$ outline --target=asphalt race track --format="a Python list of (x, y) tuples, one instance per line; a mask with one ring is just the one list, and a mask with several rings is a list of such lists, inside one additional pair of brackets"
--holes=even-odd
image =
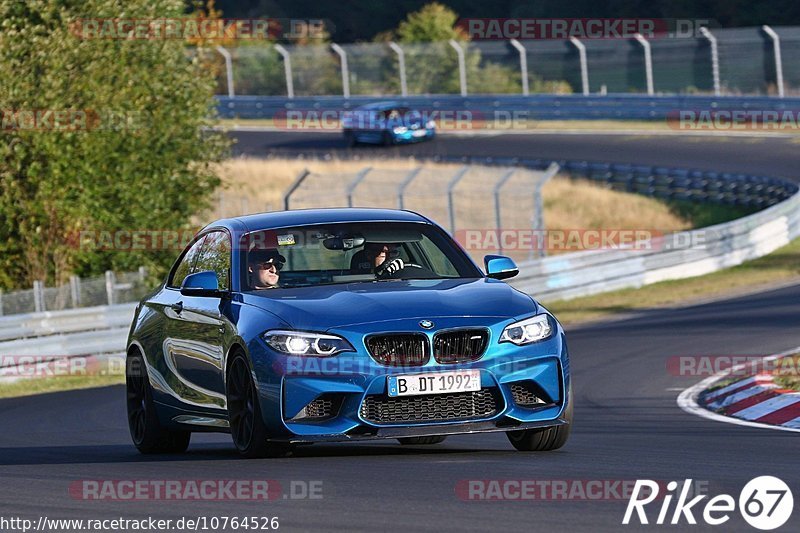
[[(707, 482), (708, 493), (737, 495), (746, 482), (759, 475), (775, 475), (791, 485), (797, 501), (800, 496), (800, 463), (797, 459), (798, 437), (794, 433), (744, 427), (702, 419), (683, 412), (675, 405), (678, 393), (701, 378), (671, 376), (665, 367), (669, 356), (711, 354), (766, 354), (800, 346), (800, 285), (761, 294), (674, 310), (649, 311), (622, 321), (568, 329), (576, 404), (574, 432), (565, 448), (553, 453), (527, 454), (514, 451), (503, 434), (451, 437), (441, 445), (409, 447), (390, 441), (372, 444), (330, 444), (302, 447), (290, 458), (253, 461), (239, 460), (227, 435), (196, 435), (187, 455), (144, 458), (129, 444), (123, 386), (0, 401), (0, 516), (77, 518), (237, 516), (279, 516), (281, 530), (348, 531), (367, 529), (386, 531), (582, 531), (658, 529), (669, 526), (620, 526), (627, 501), (465, 501), (455, 489), (462, 480), (636, 480), (681, 481), (687, 478)], [(669, 137), (511, 135), (507, 136), (438, 138), (434, 143), (387, 149), (357, 148), (361, 152), (418, 152), (479, 155), (603, 159), (791, 176), (796, 167), (795, 145), (786, 139), (709, 140)], [(69, 494), (72, 483), (87, 479), (138, 480), (239, 479), (277, 480), (288, 497), (292, 481), (322, 481), (322, 499), (279, 498), (270, 502), (224, 501), (84, 501)], [(332, 135), (239, 133), (238, 151), (261, 156), (274, 146), (297, 149), (342, 149), (341, 139)], [(754, 531), (735, 511), (719, 531)], [(797, 530), (798, 512), (783, 529)], [(651, 523), (658, 513), (659, 503), (648, 507)], [(708, 526), (692, 526), (691, 530), (707, 530)], [(702, 524), (702, 508), (695, 516)]]

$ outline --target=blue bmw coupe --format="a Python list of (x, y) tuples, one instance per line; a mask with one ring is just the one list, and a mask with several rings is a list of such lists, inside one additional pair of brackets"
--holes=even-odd
[(451, 237), (431, 220), (413, 212), (377, 209), (316, 209), (258, 214), (216, 221), (203, 229), (179, 256), (164, 282), (138, 304), (127, 344), (126, 386), (129, 427), (134, 444), (143, 453), (185, 452), (192, 432), (229, 432), (238, 451), (245, 457), (279, 456), (304, 443), (397, 438), (402, 444), (435, 444), (454, 434), (505, 432), (515, 449), (527, 451), (553, 450), (566, 444), (573, 413), (567, 344), (559, 322), (532, 298), (501, 281), (519, 273), (513, 261), (503, 256), (485, 256), (485, 275)]

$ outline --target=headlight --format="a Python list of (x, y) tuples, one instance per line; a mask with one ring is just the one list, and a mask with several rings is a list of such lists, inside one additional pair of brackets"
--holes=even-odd
[(509, 325), (504, 329), (498, 342), (510, 342), (519, 345), (529, 344), (549, 338), (553, 332), (553, 328), (547, 314), (542, 314)]
[(404, 133), (408, 131), (408, 128), (404, 126), (397, 126), (399, 127), (394, 127), (392, 131), (396, 134), (400, 134)]
[(268, 345), (279, 352), (291, 355), (300, 355), (322, 357), (332, 356), (344, 351), (355, 351), (348, 341), (340, 337), (328, 334), (305, 332), (275, 330), (266, 332), (263, 336)]

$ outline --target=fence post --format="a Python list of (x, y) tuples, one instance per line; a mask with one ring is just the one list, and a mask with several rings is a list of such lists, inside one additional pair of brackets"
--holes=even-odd
[[(505, 173), (495, 184), (493, 192), (495, 207), (495, 215), (496, 231), (500, 231), (502, 227), (500, 197), (500, 191), (503, 186), (513, 175), (517, 169), (513, 168)], [(503, 251), (502, 244), (502, 239), (498, 239), (498, 250), (501, 255)]]
[(711, 50), (712, 74), (713, 84), (715, 96), (720, 96), (721, 92), (720, 89), (719, 66), (717, 38), (705, 27), (701, 27), (700, 30), (701, 34), (709, 41)]
[(349, 184), (346, 191), (347, 197), (347, 201), (348, 207), (353, 207), (353, 195), (356, 188), (359, 184), (366, 176), (372, 169), (372, 167), (367, 167), (359, 171), (353, 181)]
[(776, 74), (776, 81), (779, 98), (784, 98), (784, 86), (782, 62), (780, 39), (777, 33), (768, 25), (763, 25), (762, 28), (765, 33), (772, 39)]
[(458, 57), (460, 86), (461, 96), (467, 96), (467, 84), (466, 75), (465, 54), (463, 49), (456, 40), (450, 39), (449, 43), (455, 50)]
[(404, 209), (404, 194), (406, 189), (421, 171), (423, 167), (419, 166), (411, 171), (406, 176), (399, 186), (397, 191), (398, 209)]
[(526, 50), (522, 44), (516, 39), (511, 39), (510, 44), (519, 52), (520, 60), (520, 67), (522, 86), (522, 95), (529, 96), (529, 85), (527, 63), (527, 57)]
[(407, 95), (407, 85), (406, 72), (404, 51), (402, 49), (398, 44), (394, 42), (389, 42), (389, 47), (397, 54), (401, 91), (401, 95), (405, 98)]
[(80, 307), (80, 277), (73, 275), (69, 279), (71, 298), (72, 307), (76, 308)]
[(138, 269), (138, 273), (140, 281), (142, 282), (146, 281), (147, 275), (147, 268), (144, 266), (140, 266)]
[(340, 56), (341, 62), (341, 72), (343, 88), (343, 94), (344, 98), (350, 98), (349, 73), (347, 55), (344, 49), (339, 45), (335, 43), (331, 43), (331, 48)]
[(34, 280), (33, 285), (33, 290), (34, 304), (35, 312), (42, 312), (45, 310), (43, 289), (44, 289), (43, 281), (39, 280)]
[(646, 83), (648, 95), (653, 95), (654, 91), (653, 74), (652, 63), (651, 46), (648, 40), (639, 33), (634, 34), (636, 40), (640, 43), (643, 48), (645, 61)]
[(290, 197), (303, 182), (310, 173), (310, 171), (305, 167), (298, 175), (294, 182), (287, 191), (284, 195), (284, 210), (290, 210)]
[(277, 52), (282, 56), (284, 64), (285, 78), (287, 90), (287, 98), (294, 99), (294, 93), (292, 72), (291, 59), (290, 54), (286, 48), (279, 44), (275, 44), (274, 47)]
[(216, 50), (224, 57), (226, 69), (227, 84), (228, 96), (232, 98), (235, 96), (231, 54), (223, 46), (216, 46)]
[(570, 37), (571, 44), (576, 47), (579, 53), (579, 57), (582, 83), (582, 95), (589, 95), (588, 63), (587, 60), (586, 47), (581, 41), (573, 36)]
[(115, 286), (116, 282), (114, 272), (109, 270), (105, 272), (105, 280), (107, 296), (108, 305), (114, 305), (114, 294)]
[[(544, 185), (558, 173), (560, 167), (558, 163), (552, 162), (545, 171), (545, 175), (539, 181), (536, 185), (534, 192), (535, 215), (534, 218), (534, 236), (537, 232), (541, 232), (542, 238), (538, 256), (542, 257), (546, 256), (546, 247), (542, 244), (547, 242), (544, 233), (545, 228), (543, 198), (542, 192)], [(532, 259), (533, 248), (528, 257)]]
[(470, 168), (468, 165), (464, 165), (452, 177), (447, 186), (448, 209), (448, 213), (451, 235), (455, 236), (455, 223), (454, 202), (453, 193), (454, 189), (458, 183), (464, 176)]

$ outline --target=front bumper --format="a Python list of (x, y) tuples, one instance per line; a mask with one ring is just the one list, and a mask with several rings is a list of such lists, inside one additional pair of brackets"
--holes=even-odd
[[(274, 440), (296, 442), (344, 441), (508, 431), (556, 426), (567, 423), (564, 413), (571, 400), (566, 393), (569, 389), (569, 358), (563, 331), (559, 325), (551, 338), (522, 348), (509, 343), (498, 344), (496, 340), (509, 321), (493, 325), (466, 318), (436, 320), (441, 329), (463, 327), (489, 327), (490, 337), (487, 350), (479, 360), (467, 363), (441, 364), (432, 359), (422, 366), (397, 368), (378, 364), (367, 352), (362, 338), (374, 332), (374, 324), (331, 332), (346, 337), (357, 350), (328, 358), (291, 357), (275, 352), (259, 339), (251, 343), (250, 350), (259, 389), (263, 418)], [(441, 394), (413, 406), (414, 412), (400, 414), (400, 419), (378, 419), (365, 415), (365, 402), (369, 399), (387, 402), (387, 376), (394, 375), (469, 370), (480, 370), (482, 391), (490, 391), (494, 404), (475, 415), (465, 414), (463, 403), (449, 403), (443, 408), (439, 400), (445, 397), (455, 398), (454, 394)], [(535, 404), (521, 405), (519, 392), (521, 383), (533, 390), (541, 401)], [(328, 409), (322, 417), (306, 416), (310, 406), (325, 404)], [(394, 324), (391, 331), (413, 331), (414, 324)], [(435, 406), (438, 412), (429, 412), (430, 406)], [(448, 419), (448, 412), (457, 415)]]

